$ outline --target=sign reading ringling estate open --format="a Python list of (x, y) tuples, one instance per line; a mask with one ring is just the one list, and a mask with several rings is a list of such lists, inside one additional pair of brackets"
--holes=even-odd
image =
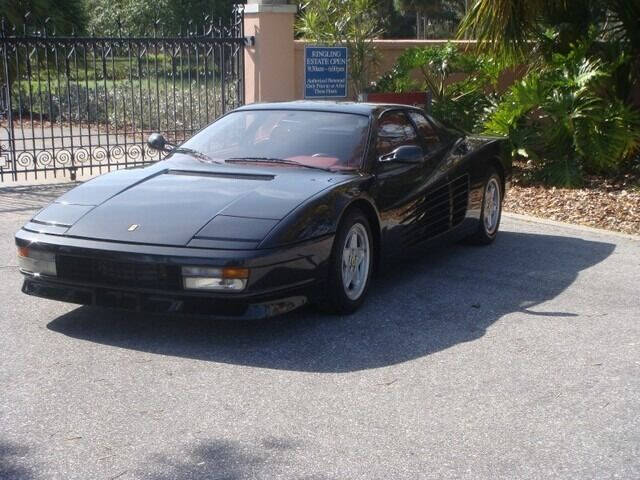
[(304, 98), (334, 98), (347, 96), (347, 73), (348, 55), (346, 47), (329, 47), (305, 46), (305, 71)]

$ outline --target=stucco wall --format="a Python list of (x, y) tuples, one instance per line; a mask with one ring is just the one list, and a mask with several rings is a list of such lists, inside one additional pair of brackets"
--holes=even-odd
[[(447, 44), (447, 40), (375, 40), (374, 44), (378, 50), (379, 56), (379, 63), (375, 66), (371, 79), (374, 80), (384, 73), (391, 69), (397, 59), (407, 48), (414, 47), (443, 46)], [(295, 78), (294, 87), (295, 91), (293, 99), (302, 99), (304, 94), (304, 47), (307, 42), (298, 40), (294, 41), (294, 64)], [(505, 71), (501, 77), (499, 83), (499, 88), (503, 89), (508, 87), (519, 74), (514, 71)], [(451, 43), (457, 44), (460, 48), (465, 49), (473, 50), (477, 47), (475, 41), (451, 41)], [(451, 80), (460, 80), (460, 75), (452, 75)], [(417, 71), (415, 77), (417, 81), (421, 77)]]

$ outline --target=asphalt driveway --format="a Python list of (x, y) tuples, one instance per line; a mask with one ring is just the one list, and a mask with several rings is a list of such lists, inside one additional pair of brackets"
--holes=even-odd
[(235, 323), (140, 315), (66, 305), (22, 295), (11, 236), (38, 207), (67, 188), (50, 184), (47, 188), (0, 191), (0, 475), (1, 479), (353, 479), (640, 478), (640, 241), (627, 237), (506, 217), (498, 240), (491, 247), (479, 248), (457, 245), (433, 252), (423, 251), (385, 271), (377, 280), (363, 309), (351, 317), (326, 317), (310, 309), (264, 322)]

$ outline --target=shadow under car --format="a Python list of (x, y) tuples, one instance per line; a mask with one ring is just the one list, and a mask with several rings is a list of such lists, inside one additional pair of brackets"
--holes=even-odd
[(516, 311), (534, 315), (575, 316), (575, 312), (536, 312), (531, 308), (559, 295), (572, 284), (580, 272), (606, 259), (616, 247), (612, 244), (569, 237), (508, 232), (501, 232), (493, 246), (482, 248), (455, 245), (432, 251), (418, 250), (386, 267), (375, 279), (364, 305), (353, 315), (346, 317), (324, 315), (308, 308), (280, 317), (259, 321), (210, 321), (198, 318), (149, 315), (81, 307), (55, 319), (48, 324), (49, 329), (78, 339), (140, 351), (225, 363), (298, 371), (323, 372), (346, 372), (388, 366), (430, 354), (483, 336), (489, 326), (505, 315)]

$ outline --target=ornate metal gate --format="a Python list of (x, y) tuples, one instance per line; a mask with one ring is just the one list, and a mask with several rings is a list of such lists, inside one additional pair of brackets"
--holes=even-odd
[(3, 21), (0, 30), (0, 181), (27, 180), (70, 175), (72, 179), (79, 173), (95, 173), (152, 162), (159, 159), (159, 154), (145, 146), (148, 133), (159, 131), (174, 142), (182, 141), (223, 113), (242, 104), (244, 93), (243, 47), (245, 43), (242, 6), (237, 6), (228, 22), (207, 20), (204, 26), (195, 27), (180, 36), (165, 36), (158, 21), (149, 36), (135, 37), (57, 36), (45, 26), (26, 25), (18, 31)]

